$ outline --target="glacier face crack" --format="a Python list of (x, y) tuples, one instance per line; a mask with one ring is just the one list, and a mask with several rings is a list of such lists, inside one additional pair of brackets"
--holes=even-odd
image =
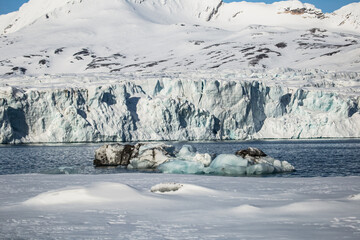
[[(80, 83), (79, 85), (50, 87), (52, 81), (62, 82), (61, 76), (50, 78), (43, 88), (23, 86), (19, 85), (15, 87), (4, 86), (0, 87), (0, 143), (56, 142), (140, 141), (151, 140), (231, 140), (281, 138), (319, 138), (360, 137), (360, 129), (359, 94), (343, 94), (335, 88), (306, 88), (299, 84), (295, 86), (279, 84), (270, 81), (261, 81), (253, 76), (248, 78), (213, 76), (206, 79), (202, 76), (178, 75), (171, 76), (142, 76), (138, 78), (114, 77), (113, 81), (105, 81), (88, 84)], [(93, 78), (83, 77), (91, 83)], [(350, 74), (351, 79), (355, 74)]]

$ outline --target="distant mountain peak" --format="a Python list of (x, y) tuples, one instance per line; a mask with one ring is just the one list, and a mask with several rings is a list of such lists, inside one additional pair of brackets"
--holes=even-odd
[(342, 26), (346, 25), (354, 27), (355, 29), (359, 29), (360, 27), (360, 2), (356, 3), (354, 3), (344, 6), (333, 13), (333, 15), (337, 16), (342, 20), (339, 24), (339, 26)]
[[(242, 2), (225, 3), (220, 0), (54, 0), (50, 1), (46, 0), (31, 0), (22, 6), (19, 11), (5, 15), (0, 15), (0, 33), (6, 34), (18, 31), (24, 27), (34, 24), (37, 20), (63, 16), (65, 22), (66, 20), (66, 14), (79, 10), (79, 5), (83, 9), (80, 18), (85, 18), (90, 19), (96, 17), (97, 13), (111, 9), (114, 11), (119, 11), (130, 9), (143, 18), (161, 24), (171, 24), (185, 22), (193, 23), (210, 22), (214, 25), (227, 28), (228, 22), (231, 22), (231, 27), (237, 26), (244, 26), (253, 24), (268, 25), (277, 25), (287, 27), (311, 25), (326, 25), (329, 27), (336, 27), (347, 28), (347, 30), (358, 29), (360, 25), (360, 3), (351, 4), (340, 9), (331, 14), (325, 14), (313, 5), (296, 0), (284, 1), (277, 2), (270, 4)], [(317, 19), (318, 21), (307, 22), (303, 19)], [(320, 21), (329, 18), (333, 19), (326, 22)], [(86, 9), (90, 13), (86, 16)], [(294, 17), (282, 17), (288, 15)]]

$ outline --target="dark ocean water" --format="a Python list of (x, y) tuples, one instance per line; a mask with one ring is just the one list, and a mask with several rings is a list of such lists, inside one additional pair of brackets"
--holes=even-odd
[[(307, 140), (285, 141), (247, 141), (235, 142), (231, 141), (215, 142), (172, 142), (178, 149), (185, 144), (189, 144), (195, 146), (200, 153), (220, 154), (223, 153), (234, 153), (238, 150), (250, 147), (256, 147), (262, 149), (265, 153), (274, 158), (281, 160), (286, 160), (296, 167), (296, 171), (292, 173), (267, 175), (273, 177), (317, 177), (350, 176), (360, 176), (360, 139), (352, 139), (350, 140)], [(53, 174), (97, 174), (120, 173), (125, 173), (128, 171), (120, 167), (98, 168), (94, 168), (92, 163), (95, 150), (103, 144), (57, 144), (55, 145), (0, 145), (0, 175), (11, 174), (25, 174), (30, 173)]]

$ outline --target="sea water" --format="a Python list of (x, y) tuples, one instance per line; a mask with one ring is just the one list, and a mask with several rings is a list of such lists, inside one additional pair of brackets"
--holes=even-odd
[[(272, 157), (281, 160), (286, 160), (296, 167), (296, 171), (291, 173), (267, 175), (267, 177), (323, 177), (346, 176), (360, 176), (360, 139), (351, 139), (349, 140), (307, 140), (239, 141), (201, 142), (169, 142), (179, 149), (185, 144), (193, 145), (199, 153), (222, 154), (222, 153), (233, 154), (238, 150), (253, 147), (259, 148)], [(96, 144), (55, 144), (33, 145), (0, 145), (0, 175), (13, 174), (28, 174), (32, 173), (49, 174), (95, 174), (126, 173), (130, 171), (120, 167), (107, 167), (95, 168), (93, 165), (94, 151), (103, 144)]]

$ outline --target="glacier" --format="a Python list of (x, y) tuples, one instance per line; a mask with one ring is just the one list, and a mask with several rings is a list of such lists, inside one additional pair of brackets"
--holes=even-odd
[(205, 140), (233, 140), (282, 138), (286, 139), (317, 138), (343, 138), (360, 137), (360, 97), (358, 85), (360, 74), (356, 72), (334, 72), (322, 70), (296, 70), (287, 68), (270, 70), (204, 71), (181, 73), (172, 72), (163, 73), (93, 74), (23, 76), (3, 78), (0, 87), (0, 143), (79, 142), (128, 141), (149, 141), (178, 140), (182, 141)]

